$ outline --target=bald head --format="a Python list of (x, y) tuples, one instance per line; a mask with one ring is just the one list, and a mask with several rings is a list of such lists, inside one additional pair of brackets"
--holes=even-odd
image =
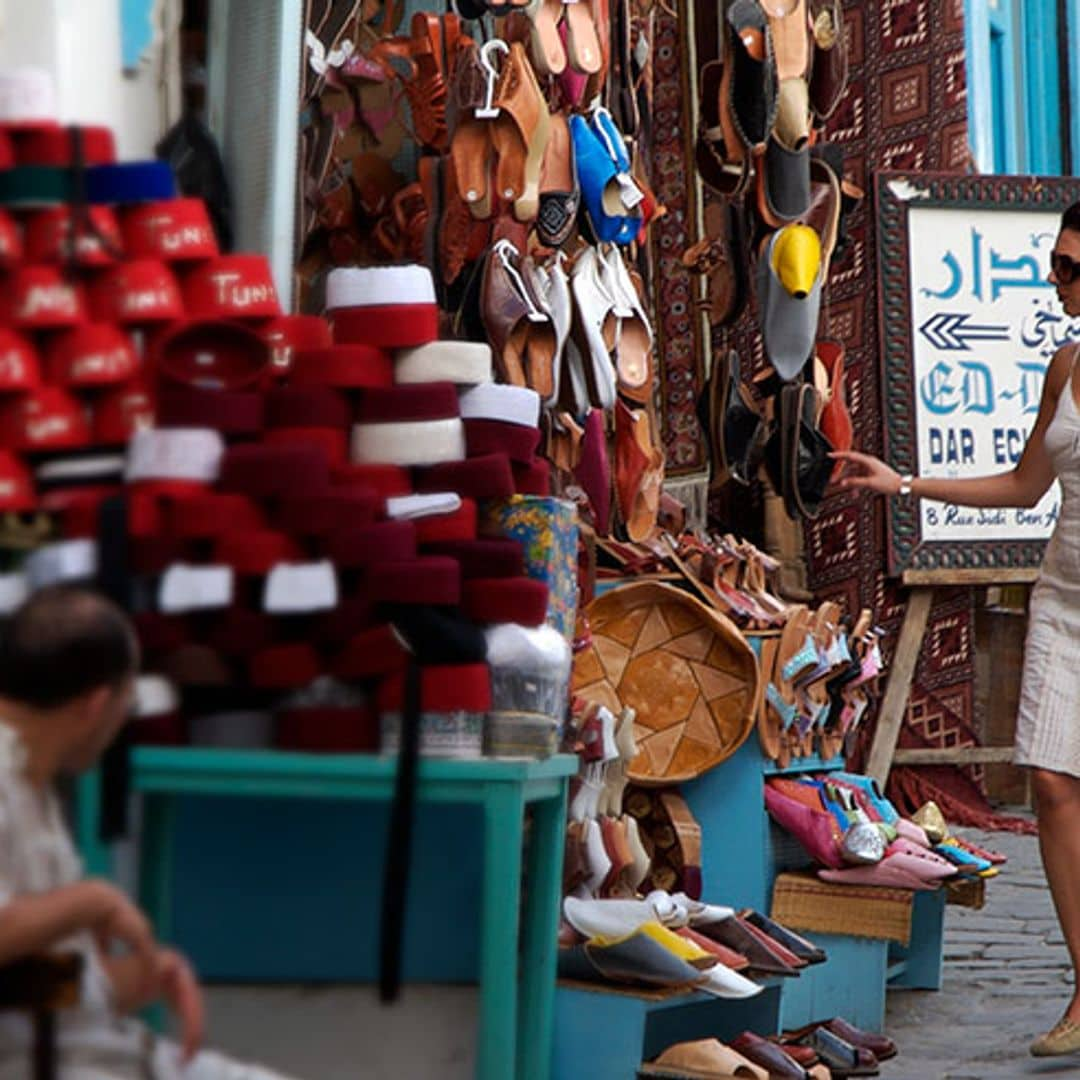
[(82, 587), (54, 586), (37, 591), (0, 626), (0, 697), (39, 709), (58, 708), (97, 688), (118, 686), (136, 673), (139, 662), (138, 645), (132, 624), (123, 611), (102, 595)]

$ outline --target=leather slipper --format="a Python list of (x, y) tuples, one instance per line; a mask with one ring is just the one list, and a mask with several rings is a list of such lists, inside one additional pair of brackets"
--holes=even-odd
[(551, 392), (544, 400), (545, 405), (552, 407), (558, 403), (561, 394), (562, 372), (565, 363), (564, 354), (572, 323), (572, 304), (568, 277), (563, 267), (565, 257), (560, 251), (546, 265), (537, 263), (532, 258), (526, 259), (525, 265), (534, 293), (538, 298), (541, 308), (550, 316), (555, 336), (555, 353), (552, 364), (552, 379)]
[(810, 118), (807, 83), (801, 77), (783, 80), (779, 85), (778, 106), (774, 127), (769, 135), (763, 161), (758, 171), (757, 200), (759, 212), (767, 224), (776, 228), (805, 217), (810, 205), (810, 155), (809, 150)]
[(606, 256), (599, 254), (601, 279), (614, 301), (613, 312), (616, 318), (616, 336), (613, 354), (619, 391), (629, 400), (641, 404), (648, 404), (652, 398), (654, 375), (652, 329), (638, 293), (629, 271), (619, 251), (613, 248)]
[(542, 398), (550, 398), (553, 389), (556, 343), (554, 326), (522, 268), (517, 247), (503, 239), (494, 245), (485, 260), (481, 298), (484, 323), (492, 344), (495, 365), (502, 381), (511, 385), (532, 387)]
[(795, 410), (796, 427), (790, 437), (788, 473), (794, 505), (798, 514), (807, 518), (817, 517), (835, 465), (831, 455), (833, 447), (818, 427), (819, 410), (817, 393), (814, 387), (808, 384), (797, 387), (797, 402)]
[(607, 536), (610, 531), (612, 478), (607, 448), (604, 413), (601, 409), (595, 408), (590, 410), (584, 422), (581, 443), (580, 459), (574, 474), (592, 509), (595, 529), (598, 535)]
[[(762, 152), (776, 116), (778, 85), (770, 25), (757, 0), (734, 0), (727, 12), (720, 108), (727, 152), (736, 160), (742, 160), (744, 154)], [(736, 147), (740, 142), (744, 153), (739, 155)]]
[[(827, 372), (828, 388), (827, 400), (821, 414), (820, 427), (822, 433), (835, 450), (850, 450), (853, 445), (853, 425), (847, 403), (845, 360), (845, 352), (842, 344), (832, 340), (822, 340), (817, 343), (816, 354)], [(837, 462), (831, 473), (831, 480), (837, 479), (843, 463)]]
[(451, 130), (450, 153), (456, 188), (474, 217), (484, 219), (491, 216), (494, 203), (490, 175), (490, 121), (476, 117), (477, 110), (483, 110), (488, 101), (490, 77), (481, 60), (481, 50), (474, 44), (464, 50), (458, 61), (453, 82), (450, 107), (450, 124)]
[(745, 190), (750, 176), (749, 157), (742, 152), (742, 146), (733, 136), (734, 129), (726, 130), (721, 102), (721, 88), (725, 69), (721, 60), (707, 61), (701, 68), (699, 79), (699, 122), (695, 148), (695, 162), (702, 181), (720, 195), (735, 196)]
[(779, 1046), (754, 1033), (748, 1031), (731, 1041), (731, 1047), (755, 1064), (766, 1070), (770, 1080), (807, 1080), (807, 1072)]
[(685, 267), (708, 277), (708, 299), (706, 303), (710, 321), (713, 326), (731, 326), (745, 310), (749, 289), (745, 215), (740, 200), (725, 198), (710, 202), (705, 209), (703, 230), (706, 238), (686, 250), (681, 261)]
[(830, 164), (823, 157), (811, 156), (809, 164), (809, 205), (804, 217), (805, 222), (819, 234), (822, 248), (822, 278), (827, 281), (830, 262), (839, 242), (840, 219), (843, 200), (840, 180)]
[(578, 114), (571, 116), (571, 129), (581, 188), (585, 222), (596, 241), (629, 244), (636, 239), (641, 222), (639, 208), (643, 195), (629, 175), (631, 163), (621, 136), (604, 110), (596, 110), (591, 121)]
[(810, 0), (810, 15), (814, 48), (810, 76), (810, 103), (818, 123), (823, 124), (835, 111), (843, 97), (847, 85), (849, 60), (843, 23), (843, 7), (840, 0)]
[(539, 184), (544, 155), (550, 132), (550, 116), (547, 105), (523, 46), (520, 42), (513, 42), (502, 66), (494, 102), (499, 111), (491, 128), (491, 143), (497, 158), (495, 168), (495, 188), (501, 198), (513, 202), (513, 215), (518, 222), (534, 221), (539, 211)]
[(536, 70), (541, 76), (557, 76), (565, 70), (568, 61), (566, 51), (559, 33), (559, 23), (563, 16), (563, 0), (531, 0), (525, 10), (531, 22), (529, 52)]
[(798, 0), (787, 15), (768, 15), (768, 20), (772, 36), (777, 75), (781, 83), (789, 79), (805, 79), (809, 73), (810, 61), (810, 39), (807, 8), (807, 0)]
[(878, 1060), (870, 1050), (854, 1046), (824, 1026), (814, 1028), (805, 1042), (817, 1052), (823, 1064), (827, 1065), (835, 1078), (874, 1076), (879, 1073)]
[(603, 65), (603, 56), (597, 30), (589, 0), (573, 0), (564, 4), (563, 25), (565, 29), (565, 45), (569, 68), (581, 75), (593, 75), (599, 72)]
[(574, 320), (572, 332), (583, 363), (589, 402), (602, 409), (609, 410), (614, 406), (617, 394), (615, 372), (611, 357), (616, 343), (617, 320), (614, 313), (615, 301), (605, 287), (600, 276), (599, 255), (595, 248), (586, 247), (579, 253), (571, 275), (571, 287), (574, 303)]
[(653, 442), (649, 417), (646, 410), (630, 410), (620, 398), (615, 407), (615, 486), (618, 508), (628, 536), (637, 543), (649, 538), (655, 528), (659, 509), (659, 501), (664, 472), (664, 454)]
[(768, 1070), (753, 1063), (715, 1038), (680, 1043), (670, 1047), (653, 1060), (642, 1064), (637, 1075), (644, 1078), (670, 1078), (677, 1080), (745, 1080), (769, 1080)]
[(563, 114), (555, 113), (550, 115), (550, 131), (544, 155), (539, 186), (539, 205), (536, 227), (539, 240), (548, 247), (558, 248), (565, 244), (574, 231), (581, 198), (580, 185), (569, 122)]

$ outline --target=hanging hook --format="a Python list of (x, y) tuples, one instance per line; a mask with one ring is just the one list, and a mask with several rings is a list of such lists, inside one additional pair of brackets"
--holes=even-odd
[(499, 69), (493, 59), (493, 55), (496, 51), (505, 55), (510, 51), (507, 43), (501, 39), (495, 38), (483, 44), (480, 50), (480, 64), (484, 69), (487, 79), (485, 91), (485, 101), (483, 105), (475, 109), (474, 115), (478, 119), (493, 119), (499, 115), (500, 109), (494, 105), (495, 88), (499, 73)]

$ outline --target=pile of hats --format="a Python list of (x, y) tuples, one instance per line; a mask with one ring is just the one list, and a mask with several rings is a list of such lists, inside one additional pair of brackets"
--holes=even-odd
[(427, 747), (457, 754), (478, 753), (491, 690), (481, 625), (541, 626), (548, 615), (547, 586), (525, 576), (523, 549), (516, 540), (478, 537), (479, 503), (520, 493), (547, 494), (547, 464), (537, 457), (540, 400), (533, 390), (493, 385), (488, 345), (437, 341), (438, 316), (431, 274), (419, 266), (337, 270), (327, 284), (332, 325), (319, 316), (283, 316), (268, 266), (261, 256), (221, 255), (203, 202), (176, 197), (171, 173), (161, 162), (116, 165), (112, 135), (103, 128), (63, 128), (53, 120), (44, 85), (32, 74), (0, 79), (0, 266), (5, 276), (0, 308), (0, 512), (46, 511), (53, 530), (16, 575), (0, 576), (0, 604), (12, 608), (32, 587), (98, 577), (102, 542), (125, 547), (146, 668), (163, 676), (140, 697), (142, 739), (173, 742), (192, 737), (202, 742), (353, 751), (378, 747), (377, 715), (363, 690), (374, 689), (384, 718), (401, 713), (406, 649), (389, 620), (413, 609), (443, 616), (442, 637), (463, 629), (474, 663), (428, 666), (422, 674), (421, 709), (433, 717)]
[(290, 344), (330, 340), (323, 321), (282, 316), (268, 265), (262, 256), (222, 256), (202, 200), (177, 198), (171, 170), (162, 162), (116, 163), (113, 134), (104, 127), (65, 127), (56, 122), (48, 76), (33, 69), (0, 75), (0, 419), (0, 512), (43, 511), (58, 515), (61, 534), (74, 539), (93, 532), (92, 509), (122, 482), (123, 448), (133, 433), (151, 423), (155, 412), (150, 361), (160, 343), (191, 320), (239, 320), (258, 329), (286, 361)]
[[(357, 683), (372, 683), (391, 745), (403, 705), (405, 650), (386, 613), (404, 608), (439, 609), (453, 625), (542, 624), (547, 616), (547, 586), (524, 576), (524, 554), (517, 540), (478, 537), (478, 502), (539, 488), (543, 470), (532, 459), (538, 439), (539, 398), (533, 391), (490, 383), (491, 353), (486, 345), (438, 341), (430, 274), (420, 267), (336, 271), (329, 284), (336, 343), (294, 350), (285, 378), (274, 369), (264, 340), (238, 323), (192, 322), (163, 337), (156, 351), (158, 427), (134, 434), (126, 467), (133, 509), (147, 496), (160, 510), (159, 524), (134, 547), (134, 570), (157, 580), (155, 609), (137, 616), (149, 662), (183, 687), (210, 689), (210, 700), (248, 705), (214, 717), (211, 740), (257, 744), (270, 738), (267, 701), (278, 705), (276, 743), (297, 749), (373, 749), (378, 745), (374, 715), (350, 689)], [(422, 676), (421, 711), (427, 718), (425, 749), (458, 756), (480, 753), (491, 688), (481, 638), (475, 663), (426, 666)]]

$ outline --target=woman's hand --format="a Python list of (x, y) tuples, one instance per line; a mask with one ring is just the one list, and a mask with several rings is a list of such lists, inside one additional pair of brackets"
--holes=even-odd
[(844, 470), (837, 486), (844, 488), (860, 488), (879, 494), (890, 496), (898, 494), (901, 482), (900, 474), (876, 457), (854, 451), (835, 451), (829, 456), (844, 463)]

